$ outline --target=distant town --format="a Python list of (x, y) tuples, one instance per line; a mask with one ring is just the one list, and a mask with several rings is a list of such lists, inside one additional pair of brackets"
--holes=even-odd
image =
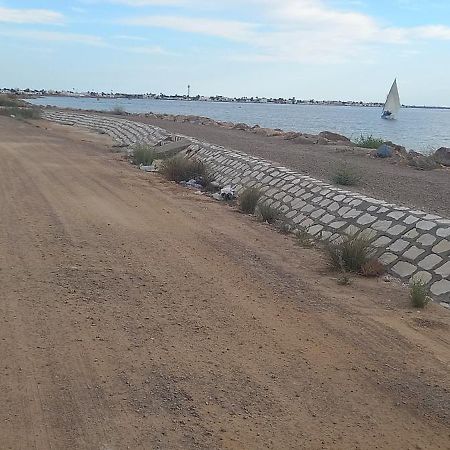
[[(190, 95), (190, 85), (187, 94), (183, 95), (176, 94), (172, 95), (161, 93), (157, 94), (153, 93), (137, 94), (106, 92), (97, 92), (93, 91), (79, 92), (72, 90), (48, 90), (0, 88), (0, 94), (15, 95), (25, 97), (43, 97), (47, 96), (70, 97), (86, 98), (109, 99), (117, 99), (121, 98), (130, 99), (174, 100), (183, 101), (226, 102), (241, 103), (257, 103), (315, 105), (345, 106), (372, 107), (382, 107), (384, 103), (378, 102), (373, 102), (333, 100), (298, 99), (294, 97), (290, 98), (242, 97), (228, 97), (219, 95), (213, 96)], [(438, 106), (412, 105), (401, 105), (406, 108), (450, 109), (450, 107)]]

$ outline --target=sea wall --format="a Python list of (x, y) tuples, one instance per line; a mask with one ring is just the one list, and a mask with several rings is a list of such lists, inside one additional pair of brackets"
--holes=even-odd
[[(335, 187), (316, 179), (299, 174), (284, 167), (278, 167), (274, 163), (250, 156), (244, 153), (183, 136), (193, 142), (192, 151), (207, 164), (217, 181), (223, 185), (230, 184), (236, 185), (238, 191), (246, 187), (257, 187), (262, 191), (265, 201), (281, 211), (292, 224), (323, 240), (332, 241), (347, 233), (365, 231), (373, 236), (373, 246), (378, 250), (379, 258), (385, 265), (389, 273), (408, 283), (414, 276), (429, 284), (431, 294), (435, 300), (450, 304), (450, 219), (389, 203)], [(66, 124), (82, 126), (110, 135), (121, 145), (131, 145), (137, 142), (147, 142), (153, 144), (169, 138), (171, 134), (161, 128), (124, 119), (95, 114), (49, 110), (44, 110), (44, 118)]]

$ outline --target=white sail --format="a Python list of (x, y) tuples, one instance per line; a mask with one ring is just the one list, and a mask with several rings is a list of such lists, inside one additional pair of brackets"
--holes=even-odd
[(398, 113), (401, 108), (401, 104), (399, 96), (397, 84), (396, 79), (395, 79), (390, 90), (383, 108), (383, 114), (388, 113), (389, 113), (393, 116), (394, 116)]

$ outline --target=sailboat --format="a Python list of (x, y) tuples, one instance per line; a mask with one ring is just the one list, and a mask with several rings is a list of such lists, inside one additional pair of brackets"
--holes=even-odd
[(395, 119), (397, 115), (401, 108), (396, 78), (392, 85), (390, 90), (383, 108), (383, 112), (381, 117), (385, 119)]

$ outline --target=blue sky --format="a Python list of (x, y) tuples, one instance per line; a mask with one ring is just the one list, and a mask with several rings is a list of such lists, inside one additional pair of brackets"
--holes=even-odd
[(407, 104), (450, 105), (450, 0), (150, 0), (84, 0), (64, 1), (26, 0), (22, 1), (0, 0), (0, 56), (3, 62), (0, 77), (0, 87), (20, 87), (111, 91), (185, 93), (187, 84), (191, 84), (193, 94), (209, 95), (290, 97), (324, 99), (383, 100), (392, 80), (397, 76), (402, 102)]

